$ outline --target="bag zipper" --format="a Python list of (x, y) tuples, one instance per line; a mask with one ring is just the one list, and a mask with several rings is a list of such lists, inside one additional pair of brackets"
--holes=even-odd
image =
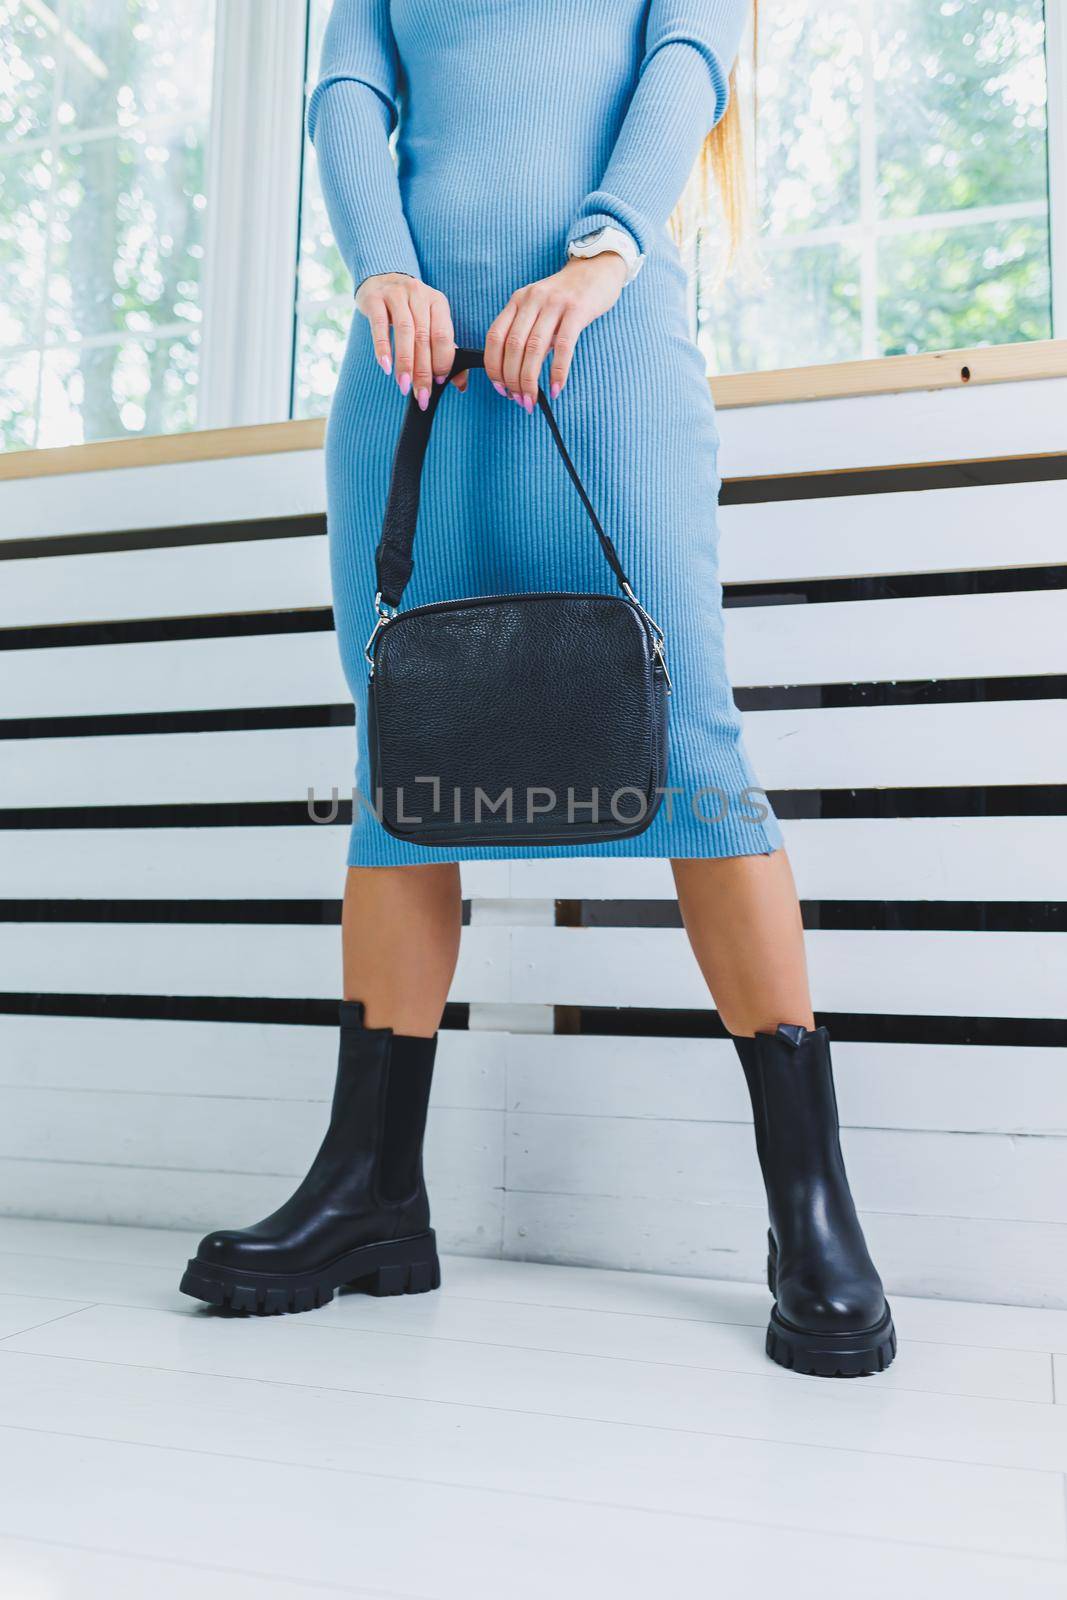
[(650, 639), (655, 663), (663, 674), (668, 693), (672, 692), (673, 686), (667, 666), (662, 632), (652, 620), (636, 597), (571, 591), (515, 591), (506, 593), (462, 598), (427, 603), (402, 611), (395, 611), (390, 615), (379, 611), (374, 628), (364, 649), (364, 655), (370, 667), (370, 675), (373, 679), (375, 664), (373, 646), (380, 635), (388, 626), (401, 618), (511, 600), (548, 600), (578, 597), (619, 602), (629, 605), (642, 621), (642, 625)]

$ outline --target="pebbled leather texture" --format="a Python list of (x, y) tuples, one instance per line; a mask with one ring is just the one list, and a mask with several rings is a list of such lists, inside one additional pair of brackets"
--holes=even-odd
[(587, 594), (543, 595), (447, 603), (402, 613), (378, 632), (367, 701), (373, 801), (388, 832), (417, 844), (575, 843), (632, 836), (650, 826), (666, 784), (667, 694), (649, 628), (637, 607), (619, 596)]
[[(364, 1245), (416, 1236), (429, 1228), (430, 1212), (421, 1163), (421, 1149), (436, 1040), (395, 1037), (389, 1029), (364, 1029), (361, 1004), (346, 1001), (343, 1006), (338, 1070), (329, 1127), (307, 1175), (292, 1196), (268, 1217), (244, 1229), (214, 1231), (201, 1240), (196, 1260), (209, 1265), (262, 1273), (309, 1273)], [(390, 1095), (390, 1072), (408, 1074), (412, 1083), (402, 1085)], [(391, 1117), (407, 1118), (407, 1125), (386, 1127), (387, 1108)], [(406, 1174), (405, 1192), (396, 1199), (398, 1174)], [(387, 1150), (391, 1170), (384, 1170)]]
[(767, 1192), (772, 1240), (777, 1252), (775, 1289), (778, 1315), (793, 1328), (808, 1333), (861, 1333), (878, 1326), (888, 1314), (883, 1286), (869, 1254), (849, 1186), (841, 1149), (828, 1031), (824, 1026), (813, 1030), (782, 1025), (776, 1033), (734, 1038), (752, 1101), (757, 1150)]

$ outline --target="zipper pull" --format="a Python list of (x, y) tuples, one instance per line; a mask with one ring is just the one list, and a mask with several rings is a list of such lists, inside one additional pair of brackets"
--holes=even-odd
[(655, 637), (653, 647), (654, 653), (657, 657), (666, 682), (667, 691), (669, 695), (673, 690), (673, 683), (667, 665), (664, 645), (662, 637)]

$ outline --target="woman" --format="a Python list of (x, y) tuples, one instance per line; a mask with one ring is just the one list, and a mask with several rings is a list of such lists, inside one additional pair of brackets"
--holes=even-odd
[[(891, 1316), (862, 1236), (841, 1159), (827, 1033), (813, 1025), (798, 904), (779, 828), (748, 766), (725, 666), (715, 522), (718, 436), (702, 360), (688, 333), (685, 272), (664, 227), (707, 136), (721, 155), (731, 65), (747, 17), (746, 0), (336, 0), (308, 117), (333, 230), (356, 286), (356, 317), (330, 414), (325, 455), (337, 632), (356, 701), (365, 693), (364, 643), (372, 622), (373, 556), (406, 395), (425, 410), (433, 385), (448, 382), (456, 346), (484, 347), (488, 382), (457, 376), (424, 471), (419, 562), (406, 603), (532, 588), (602, 589), (601, 556), (540, 419), (531, 420), (542, 368), (586, 484), (643, 602), (666, 629), (673, 677), (668, 799), (644, 834), (589, 847), (587, 853), (670, 857), (687, 934), (746, 1074), (770, 1212), (771, 1356), (782, 1364), (825, 1375), (880, 1370), (896, 1351)], [(205, 1238), (182, 1284), (191, 1295), (256, 1312), (310, 1309), (350, 1282), (380, 1294), (428, 1290), (440, 1281), (420, 1158), (437, 1031), (459, 948), (461, 859), (568, 854), (568, 847), (427, 849), (390, 837), (366, 803), (356, 803), (344, 906), (344, 982), (338, 1079), (329, 1131), (306, 1180), (280, 1211), (253, 1227)], [(366, 730), (361, 731), (356, 790), (369, 794)], [(396, 164), (388, 142), (399, 125)]]

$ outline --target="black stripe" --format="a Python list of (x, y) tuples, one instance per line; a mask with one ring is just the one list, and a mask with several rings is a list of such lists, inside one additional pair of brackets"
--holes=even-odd
[[(26, 993), (0, 992), (0, 1014), (125, 1019), (224, 1022), (234, 1023), (336, 1026), (338, 1021), (337, 1000), (298, 998)], [(469, 1024), (469, 1006), (465, 1003), (447, 1003), (441, 1025), (444, 1030), (466, 1030)]]
[[(0, 810), (0, 829), (186, 828), (271, 827), (310, 826), (307, 801), (281, 801), (81, 807), (12, 808)], [(351, 800), (339, 801), (336, 817), (321, 825), (348, 826), (351, 822)]]
[[(740, 710), (751, 713), (791, 709), (868, 708), (902, 705), (1031, 701), (1067, 697), (1067, 675), (1050, 675), (838, 684), (813, 684), (735, 687), (734, 699)], [(161, 711), (0, 719), (0, 739), (131, 736), (298, 729), (355, 725), (354, 707), (347, 703), (317, 705), (229, 708), (194, 711)]]
[(319, 925), (340, 926), (342, 901), (338, 899), (194, 899), (184, 900), (142, 899), (8, 899), (0, 900), (0, 923), (74, 923), (238, 925), (270, 925), (293, 926)]
[[(1033, 1018), (815, 1012), (816, 1024), (827, 1026), (836, 1041), (867, 1043), (988, 1045), (1051, 1048), (1067, 1047), (1067, 1020), (1056, 1018)], [(592, 1035), (709, 1038), (730, 1037), (715, 1011), (638, 1008), (597, 1008), (559, 1007), (559, 1032)]]
[(800, 709), (869, 708), (931, 704), (1033, 701), (1067, 697), (1067, 674), (1036, 675), (883, 682), (810, 684), (739, 687), (734, 689), (735, 702), (740, 710), (753, 713)]
[(245, 612), (218, 615), (136, 619), (34, 626), (0, 629), (0, 650), (14, 650), (189, 641), (332, 631), (334, 626), (332, 608), (323, 606), (286, 611)]
[(247, 519), (152, 529), (141, 529), (14, 539), (0, 542), (0, 560), (40, 558), (157, 549), (323, 535), (326, 530), (326, 518), (321, 512), (276, 518)]
[[(768, 791), (768, 795), (777, 816), (783, 819), (835, 819), (1067, 815), (1067, 784)], [(328, 823), (310, 823), (305, 801), (72, 807), (25, 807), (0, 809), (0, 830), (240, 827), (277, 827), (323, 825), (348, 826), (351, 821), (351, 801), (344, 799)], [(328, 795), (317, 802), (323, 814), (330, 803)]]
[(728, 609), (778, 605), (817, 604), (1060, 590), (1067, 587), (1067, 564), (1046, 564), (1033, 566), (895, 574), (875, 574), (852, 577), (746, 582), (723, 585), (723, 606)]
[[(0, 923), (90, 923), (184, 925), (261, 925), (298, 926), (315, 925), (341, 926), (342, 901), (338, 899), (191, 899), (187, 900), (139, 899), (0, 899)], [(464, 926), (470, 924), (470, 900), (461, 901), (461, 920)]]
[(75, 716), (0, 719), (0, 739), (21, 739), (203, 733), (223, 731), (257, 731), (354, 725), (354, 706), (340, 703), (332, 705), (235, 708), (196, 711), (145, 712)]
[[(811, 930), (1023, 932), (1067, 932), (1067, 903), (1052, 901), (992, 901), (804, 899), (801, 904), (804, 928)], [(683, 927), (676, 900), (613, 900), (557, 901), (557, 925), (570, 927), (671, 929)]]
[(840, 789), (768, 791), (775, 814), (782, 820), (895, 819), (934, 817), (959, 817), (1067, 815), (1067, 784), (946, 786), (873, 789)]
[[(90, 994), (49, 994), (0, 992), (0, 1014), (248, 1023), (336, 1025), (338, 1009), (334, 1000), (290, 998)], [(1067, 1022), (1061, 1019), (935, 1016), (818, 1012), (815, 1021), (826, 1025), (838, 1041), (916, 1044), (953, 1044), (1064, 1047), (1067, 1043)], [(720, 1038), (728, 1036), (716, 1012), (636, 1008), (564, 1008), (556, 1008), (561, 1015), (559, 1031), (591, 1035)], [(470, 1025), (468, 1004), (447, 1004), (442, 1025), (446, 1029), (465, 1029)]]
[[(94, 923), (180, 925), (341, 925), (341, 899), (0, 899), (0, 923)], [(1043, 901), (802, 900), (803, 927), (810, 930), (1024, 932), (1067, 932), (1067, 903)], [(681, 929), (682, 921), (676, 900), (557, 900), (557, 926), (610, 928)], [(463, 918), (469, 924), (469, 901), (463, 901)]]
[(723, 484), (720, 503), (735, 505), (889, 493), (924, 491), (1067, 479), (1067, 454), (1055, 454), (932, 463), (728, 479)]

